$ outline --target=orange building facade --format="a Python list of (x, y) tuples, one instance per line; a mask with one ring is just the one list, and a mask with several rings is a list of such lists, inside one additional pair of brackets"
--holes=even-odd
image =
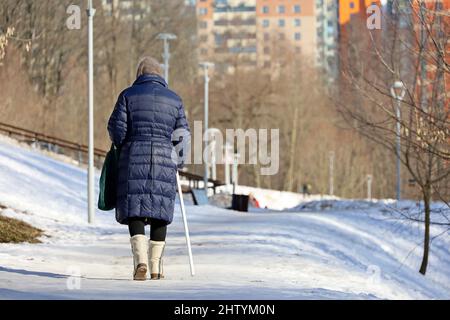
[(307, 0), (256, 0), (257, 30), (257, 41), (258, 65), (268, 67), (273, 59), (274, 55), (280, 54), (277, 45), (282, 43), (286, 44), (288, 48), (280, 49), (286, 51), (290, 51), (295, 57), (308, 60), (312, 63), (315, 59), (317, 43), (317, 28), (315, 10), (315, 1)]
[(373, 4), (380, 5), (380, 0), (339, 0), (339, 22), (342, 26), (350, 21), (352, 16), (358, 14), (366, 14), (366, 9)]

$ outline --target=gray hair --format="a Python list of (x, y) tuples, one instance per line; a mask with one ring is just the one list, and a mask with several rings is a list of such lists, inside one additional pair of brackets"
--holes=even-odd
[(162, 77), (163, 75), (163, 69), (158, 61), (152, 57), (148, 56), (144, 56), (146, 57), (141, 58), (138, 64), (136, 78), (144, 74), (154, 74), (158, 75)]

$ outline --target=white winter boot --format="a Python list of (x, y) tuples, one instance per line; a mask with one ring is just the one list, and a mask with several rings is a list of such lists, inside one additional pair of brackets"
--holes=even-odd
[(148, 248), (147, 239), (145, 235), (136, 235), (130, 238), (133, 256), (134, 266), (133, 280), (146, 280), (146, 276), (148, 267), (147, 265), (148, 261)]
[(164, 250), (165, 245), (165, 241), (156, 241), (150, 240), (149, 243), (149, 261), (151, 277), (151, 280), (155, 280), (164, 278), (163, 273), (163, 260), (162, 258)]

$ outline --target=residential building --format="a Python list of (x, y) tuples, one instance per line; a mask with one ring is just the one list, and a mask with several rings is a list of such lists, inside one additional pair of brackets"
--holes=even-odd
[(146, 15), (150, 14), (151, 8), (147, 1), (141, 0), (102, 0), (101, 4), (103, 8), (109, 15), (113, 15), (117, 18), (124, 20), (137, 20), (144, 19)]
[(263, 67), (269, 69), (272, 65), (273, 60), (287, 51), (300, 59), (306, 59), (315, 60), (316, 52), (316, 29), (315, 0), (197, 0), (198, 33), (199, 45), (199, 59), (214, 61), (218, 68), (232, 73), (238, 65), (241, 68), (248, 68)]
[(317, 47), (316, 62), (317, 66), (323, 70), (327, 76), (326, 79), (328, 83), (332, 83), (337, 79), (339, 71), (338, 46), (339, 36), (339, 23), (338, 10), (339, 0), (316, 0), (316, 12), (317, 34)]
[(256, 32), (256, 0), (249, 0), (245, 1), (239, 0), (198, 0), (197, 5), (199, 52), (199, 60), (210, 60), (216, 63), (217, 68), (227, 72), (233, 72), (238, 64), (241, 67), (255, 67), (257, 59)]
[(307, 60), (314, 62), (316, 53), (316, 30), (315, 1), (309, 0), (256, 0), (257, 44), (258, 66), (263, 67), (268, 67), (277, 57), (285, 52), (290, 52), (295, 58)]

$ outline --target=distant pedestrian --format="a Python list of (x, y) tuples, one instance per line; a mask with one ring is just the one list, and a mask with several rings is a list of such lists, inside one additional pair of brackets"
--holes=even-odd
[(305, 195), (305, 197), (310, 195), (311, 193), (311, 188), (312, 188), (310, 184), (306, 184), (306, 183), (302, 185), (302, 193), (304, 197)]
[[(174, 145), (181, 142), (183, 138), (172, 142), (174, 130), (183, 129), (185, 133), (184, 139), (189, 138), (189, 128), (186, 118), (181, 98), (169, 88), (162, 76), (162, 70), (159, 63), (151, 57), (144, 57), (138, 65), (136, 79), (132, 86), (121, 92), (108, 123), (108, 129), (110, 137), (115, 146), (120, 148), (116, 211), (116, 219), (119, 223), (128, 225), (133, 256), (134, 266), (133, 276), (134, 280), (146, 280), (148, 268), (152, 279), (163, 279), (163, 266), (162, 261), (168, 224), (172, 223), (176, 191), (176, 170), (183, 166), (183, 160), (177, 152), (175, 159), (173, 155)], [(151, 224), (150, 237), (148, 244), (145, 234), (145, 228), (146, 224)], [(181, 154), (185, 154), (181, 148)]]

